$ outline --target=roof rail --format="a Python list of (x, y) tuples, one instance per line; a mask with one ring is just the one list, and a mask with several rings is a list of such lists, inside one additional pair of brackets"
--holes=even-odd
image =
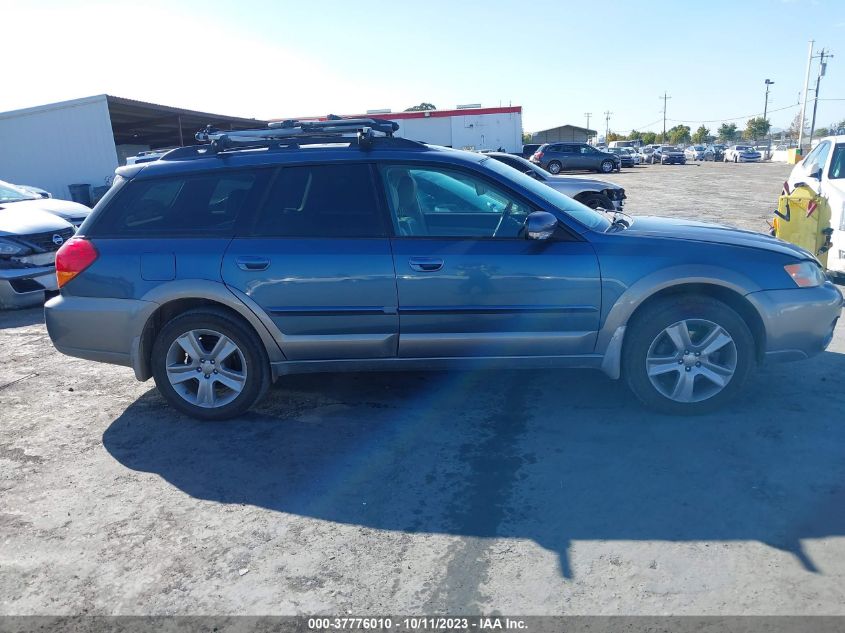
[(330, 114), (326, 121), (310, 121), (290, 120), (271, 122), (267, 128), (259, 129), (231, 131), (220, 131), (210, 125), (196, 133), (195, 138), (202, 142), (210, 142), (213, 153), (237, 147), (259, 147), (286, 140), (289, 145), (293, 143), (302, 144), (305, 140), (313, 144), (315, 137), (320, 142), (332, 142), (340, 138), (355, 137), (360, 148), (366, 149), (370, 146), (377, 133), (390, 138), (399, 127), (398, 123), (384, 119), (367, 118), (345, 119)]

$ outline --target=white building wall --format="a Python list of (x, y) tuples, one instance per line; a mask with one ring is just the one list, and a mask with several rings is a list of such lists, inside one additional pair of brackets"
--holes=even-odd
[(44, 188), (58, 198), (70, 199), (68, 184), (89, 183), (94, 187), (104, 185), (107, 178), (113, 175), (118, 163), (106, 97), (102, 95), (83, 99), (22, 110), (0, 113), (0, 180)]
[[(508, 152), (519, 152), (522, 148), (522, 126), (520, 113), (509, 113), (475, 114), (464, 114), (448, 116), (393, 119), (400, 124), (397, 136), (458, 149), (495, 150), (501, 147)], [(383, 117), (390, 120), (390, 114)]]

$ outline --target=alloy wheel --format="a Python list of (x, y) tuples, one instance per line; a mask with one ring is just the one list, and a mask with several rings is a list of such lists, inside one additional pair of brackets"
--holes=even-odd
[(190, 404), (205, 408), (215, 408), (223, 406), (231, 402), (240, 395), (246, 385), (247, 367), (244, 354), (232, 339), (216, 331), (207, 329), (188, 330), (171, 343), (166, 356), (166, 371), (167, 377), (175, 392)]
[(738, 355), (736, 345), (730, 334), (722, 327), (714, 322), (702, 319), (687, 319), (673, 324), (661, 331), (652, 342), (646, 357), (646, 371), (652, 386), (663, 396), (673, 401), (681, 403), (701, 402), (718, 394), (726, 387), (736, 372)]

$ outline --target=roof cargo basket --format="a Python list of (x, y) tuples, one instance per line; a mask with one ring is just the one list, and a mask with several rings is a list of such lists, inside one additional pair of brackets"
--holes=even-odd
[(263, 147), (275, 145), (294, 145), (337, 142), (341, 138), (353, 139), (363, 149), (371, 148), (374, 138), (391, 137), (400, 126), (395, 122), (383, 119), (365, 118), (346, 119), (330, 114), (326, 121), (312, 121), (290, 120), (271, 122), (267, 128), (249, 130), (221, 131), (209, 125), (194, 136), (200, 142), (211, 143), (212, 153), (238, 148)]

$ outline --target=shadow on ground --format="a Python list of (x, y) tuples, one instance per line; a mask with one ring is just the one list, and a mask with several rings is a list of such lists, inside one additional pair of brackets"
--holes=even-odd
[(16, 310), (0, 310), (0, 329), (23, 327), (40, 323), (44, 323), (44, 309), (40, 305), (39, 307)]
[(562, 575), (571, 576), (567, 553), (572, 540), (724, 541), (756, 540), (795, 554), (808, 571), (818, 571), (801, 548), (801, 539), (845, 534), (845, 428), (839, 419), (844, 396), (831, 390), (845, 369), (845, 355), (829, 353), (807, 363), (779, 367), (761, 375), (744, 400), (719, 415), (694, 418), (656, 416), (641, 410), (622, 385), (596, 374), (561, 371), (318, 375), (290, 377), (274, 388), (257, 412), (227, 423), (201, 423), (173, 414), (153, 389), (133, 403), (104, 433), (105, 448), (130, 469), (154, 473), (193, 497), (225, 503), (250, 504), (277, 511), (384, 530), (489, 537), (528, 538), (560, 554)]

